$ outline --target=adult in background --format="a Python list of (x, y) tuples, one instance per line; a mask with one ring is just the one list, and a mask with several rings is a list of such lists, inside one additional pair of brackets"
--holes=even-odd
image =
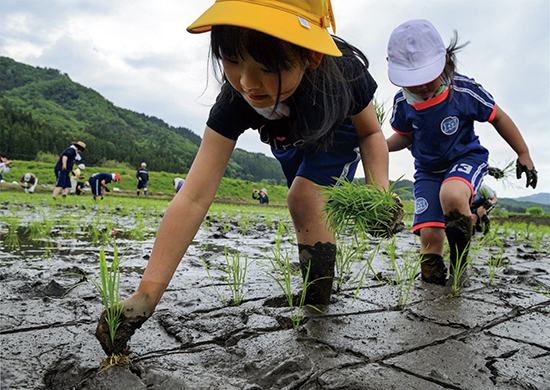
[(262, 190), (254, 189), (252, 195), (253, 199), (258, 200), (260, 204), (269, 204), (269, 199), (267, 195), (267, 189), (265, 188), (260, 189)]
[(89, 182), (87, 181), (85, 182), (77, 182), (76, 190), (75, 195), (83, 195), (85, 192), (85, 187), (86, 189), (89, 185)]
[(490, 211), (495, 207), (497, 200), (496, 192), (487, 185), (484, 182), (476, 193), (470, 206), (473, 220), (474, 231), (481, 232), (485, 235), (490, 231), (490, 220), (488, 216)]
[(2, 182), (2, 173), (6, 173), (10, 171), (11, 167), (13, 166), (13, 162), (9, 160), (7, 154), (6, 156), (5, 154), (0, 157), (0, 185)]
[(174, 188), (174, 189), (176, 192), (177, 193), (180, 189), (185, 181), (183, 178), (178, 177), (173, 180)]
[(20, 179), (18, 183), (25, 191), (25, 193), (28, 193), (33, 194), (38, 182), (37, 176), (31, 173), (25, 173)]
[(75, 161), (80, 161), (81, 159), (80, 153), (87, 151), (85, 142), (80, 141), (72, 142), (71, 146), (64, 150), (54, 168), (54, 170), (56, 177), (56, 185), (53, 192), (53, 199), (55, 200), (61, 191), (64, 198), (68, 194), (71, 187), (71, 181), (69, 175), (72, 170)]
[(140, 194), (140, 190), (143, 189), (145, 197), (146, 195), (147, 197), (148, 193), (147, 186), (149, 182), (149, 174), (146, 168), (146, 163), (142, 161), (141, 166), (138, 170), (137, 169), (136, 176), (138, 180), (137, 185), (137, 193), (138, 197)]
[(110, 191), (106, 185), (114, 181), (116, 183), (120, 182), (121, 176), (117, 173), (109, 173), (103, 172), (101, 173), (97, 173), (92, 176), (89, 181), (91, 189), (92, 194), (95, 200), (102, 199), (104, 198), (104, 193)]
[(71, 181), (71, 187), (70, 194), (71, 194), (75, 195), (77, 191), (76, 188), (77, 188), (77, 184), (79, 180), (82, 181), (85, 177), (86, 176), (82, 175), (82, 171), (86, 168), (84, 164), (79, 164), (76, 168), (71, 171), (70, 179)]

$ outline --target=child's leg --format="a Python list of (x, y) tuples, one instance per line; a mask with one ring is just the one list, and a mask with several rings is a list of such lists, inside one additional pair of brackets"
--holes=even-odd
[(481, 185), (484, 177), (487, 172), (487, 161), (488, 155), (474, 153), (464, 157), (459, 161), (452, 165), (446, 174), (446, 178), (442, 185), (440, 195), (441, 206), (445, 215), (445, 229), (451, 252), (451, 274), (458, 262), (466, 263), (472, 232), (473, 222), (472, 224), (471, 205), (475, 194)]
[(445, 233), (443, 228), (439, 227), (425, 227), (420, 229), (422, 258), (421, 269), (422, 278), (425, 282), (442, 285), (446, 283), (447, 269), (442, 258), (445, 238)]
[(428, 172), (418, 171), (415, 175), (415, 211), (413, 227), (413, 231), (421, 236), (421, 251), (422, 257), (421, 270), (422, 278), (425, 282), (442, 285), (446, 283), (447, 269), (442, 258), (445, 238), (443, 213), (439, 200), (439, 190), (444, 177), (440, 174), (435, 174)]
[(307, 287), (306, 298), (306, 304), (317, 305), (325, 305), (329, 303), (332, 291), (332, 285), (334, 274), (334, 267), (336, 255), (336, 247), (333, 235), (327, 230), (322, 212), (326, 199), (320, 195), (321, 189), (313, 182), (302, 177), (296, 177), (292, 184), (287, 197), (287, 202), (296, 233), (298, 243), (300, 264), (304, 280), (309, 266), (309, 276), (305, 283), (315, 282)]

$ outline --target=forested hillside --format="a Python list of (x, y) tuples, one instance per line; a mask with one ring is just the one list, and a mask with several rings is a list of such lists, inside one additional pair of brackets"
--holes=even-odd
[[(39, 152), (58, 154), (73, 141), (81, 140), (87, 144), (89, 152), (84, 154), (85, 163), (91, 166), (102, 165), (109, 160), (120, 161), (136, 167), (144, 160), (150, 169), (175, 173), (187, 173), (200, 145), (201, 138), (187, 128), (170, 126), (160, 119), (117, 107), (95, 91), (70, 80), (69, 76), (54, 69), (44, 69), (23, 64), (6, 57), (0, 57), (0, 153), (6, 153), (13, 159), (34, 160)], [(285, 179), (277, 161), (262, 154), (236, 149), (226, 171), (225, 177), (256, 181), (267, 180), (274, 184), (285, 184)]]

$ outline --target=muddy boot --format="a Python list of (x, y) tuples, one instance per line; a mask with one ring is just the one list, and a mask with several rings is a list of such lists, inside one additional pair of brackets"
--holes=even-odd
[(445, 231), (450, 249), (450, 275), (455, 275), (455, 271), (456, 267), (460, 267), (456, 272), (457, 275), (461, 275), (466, 268), (467, 265), (470, 242), (472, 234), (473, 222), (471, 215), (467, 216), (462, 214), (457, 211), (452, 211), (445, 215)]
[[(324, 243), (318, 242), (313, 246), (301, 244), (298, 245), (299, 253), (300, 266), (303, 278), (307, 285), (305, 304), (314, 306), (327, 305), (329, 304), (332, 291), (336, 253), (336, 245), (331, 243)], [(305, 280), (309, 268), (309, 277)]]
[(422, 280), (426, 282), (441, 285), (445, 285), (447, 272), (447, 269), (443, 261), (442, 256), (432, 253), (428, 253), (423, 255), (421, 265)]

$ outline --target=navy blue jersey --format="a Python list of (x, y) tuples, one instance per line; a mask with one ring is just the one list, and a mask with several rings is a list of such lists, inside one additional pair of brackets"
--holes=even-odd
[(142, 178), (140, 179), (146, 182), (149, 180), (149, 177), (147, 169), (143, 168), (139, 168), (136, 173), (136, 178)]
[(112, 181), (112, 175), (113, 174), (104, 172), (102, 173), (97, 173), (93, 175), (90, 179), (90, 184), (93, 180), (94, 181), (100, 182), (104, 180), (106, 185)]
[(63, 156), (67, 156), (67, 160), (66, 165), (67, 171), (71, 171), (73, 167), (77, 152), (76, 148), (73, 146), (71, 146), (64, 150), (64, 151), (60, 156), (60, 157), (54, 168), (55, 171), (60, 171), (62, 168), (62, 160)]
[[(290, 117), (272, 120), (266, 118), (254, 110), (239, 93), (234, 90), (232, 101), (222, 103), (218, 100), (212, 108), (207, 122), (208, 126), (218, 133), (230, 139), (235, 140), (246, 130), (250, 128), (259, 131), (261, 141), (270, 145), (273, 149), (286, 150), (299, 147), (304, 145), (303, 137), (298, 131), (291, 128), (291, 118), (298, 113), (302, 116), (310, 129), (319, 128), (324, 118), (324, 111), (322, 106), (317, 103), (323, 100), (322, 91), (317, 92), (318, 96), (311, 96), (300, 86), (285, 102), (291, 110)], [(341, 130), (356, 133), (348, 116), (357, 114), (367, 107), (373, 97), (377, 87), (376, 83), (360, 61), (354, 58), (337, 57), (336, 59), (343, 70), (352, 92), (354, 102), (343, 123), (348, 126), (336, 126), (333, 131)]]
[(469, 153), (487, 154), (487, 150), (480, 144), (479, 139), (474, 130), (474, 121), (484, 122), (493, 120), (496, 112), (496, 105), (492, 96), (473, 80), (455, 73), (453, 85), (443, 93), (426, 101), (412, 105), (407, 102), (401, 89), (395, 96), (393, 112), (390, 122), (394, 130), (400, 134), (412, 135), (411, 151), (414, 158), (416, 168), (434, 172), (446, 169), (459, 159)]

